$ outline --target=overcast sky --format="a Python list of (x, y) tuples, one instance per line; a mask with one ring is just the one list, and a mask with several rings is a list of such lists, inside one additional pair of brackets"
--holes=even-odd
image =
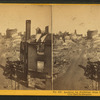
[(99, 32), (100, 34), (100, 5), (53, 5), (52, 12), (53, 10), (52, 16), (53, 16), (52, 20), (53, 19), (52, 23), (53, 22), (52, 26), (53, 24), (52, 30), (55, 34), (56, 33), (60, 31), (64, 32), (65, 31), (74, 32), (75, 28), (76, 29), (78, 34), (86, 34), (88, 29), (93, 30), (97, 29)]
[(1, 33), (5, 33), (7, 28), (17, 28), (19, 33), (20, 31), (23, 32), (25, 31), (25, 24), (26, 20), (31, 20), (31, 30), (32, 34), (35, 34), (36, 33), (35, 29), (38, 27), (40, 27), (43, 31), (45, 28), (45, 26), (49, 25), (50, 28), (49, 29), (50, 33), (51, 31), (51, 19), (50, 21), (51, 17), (51, 6), (47, 5), (43, 6), (44, 5), (0, 5), (0, 31)]

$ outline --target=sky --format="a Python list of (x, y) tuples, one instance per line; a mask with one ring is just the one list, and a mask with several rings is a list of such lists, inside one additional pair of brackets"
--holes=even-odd
[(76, 29), (78, 34), (83, 34), (84, 36), (87, 32), (87, 30), (98, 30), (99, 34), (100, 32), (100, 5), (53, 5), (52, 8), (52, 32), (54, 33), (58, 33), (60, 31), (65, 32), (63, 31), (68, 31), (69, 33), (73, 33), (75, 30)]
[(50, 5), (0, 5), (0, 31), (2, 34), (6, 33), (6, 30), (7, 28), (12, 29), (17, 28), (18, 30), (18, 32), (23, 32), (27, 29), (25, 28), (26, 26), (26, 20), (31, 20), (31, 34), (36, 34), (36, 28), (39, 27), (44, 31), (45, 30), (45, 26), (49, 26), (49, 31), (51, 32), (51, 7)]
[[(51, 8), (51, 5), (31, 5), (33, 4), (27, 5), (21, 5), (13, 4), (15, 5), (8, 4), (10, 5), (5, 4), (7, 5), (0, 5), (0, 33), (4, 34), (5, 32), (6, 34), (6, 29), (8, 28), (12, 29), (17, 28), (18, 30), (18, 32), (23, 32), (27, 29), (25, 29), (26, 24), (26, 20), (31, 20), (31, 34), (36, 34), (36, 28), (39, 27), (42, 29), (40, 30), (44, 30), (47, 25), (49, 26), (49, 31), (53, 33), (57, 33), (60, 31), (64, 32), (67, 31), (70, 33), (73, 33), (75, 30), (76, 29), (78, 34), (86, 34), (88, 30), (98, 30), (99, 34), (100, 32), (100, 5), (74, 5), (70, 4), (64, 5), (52, 5), (52, 10)], [(51, 13), (51, 9), (52, 11), (52, 14)], [(51, 26), (52, 24), (52, 28)], [(51, 17), (52, 16), (52, 19)]]

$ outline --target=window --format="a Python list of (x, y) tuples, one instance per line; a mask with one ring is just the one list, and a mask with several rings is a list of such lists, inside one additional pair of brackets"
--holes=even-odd
[(37, 61), (37, 71), (39, 72), (43, 72), (44, 68), (44, 61)]
[(43, 43), (39, 43), (41, 44), (37, 45), (37, 54), (42, 55), (40, 54), (44, 54), (44, 44)]

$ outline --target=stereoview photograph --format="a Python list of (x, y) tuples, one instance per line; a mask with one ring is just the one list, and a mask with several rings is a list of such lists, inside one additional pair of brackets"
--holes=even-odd
[(18, 5), (14, 4), (16, 5), (0, 5), (0, 13), (1, 11), (0, 20), (0, 90), (51, 90), (52, 88), (52, 62), (51, 58), (52, 58), (51, 44), (52, 40), (51, 31), (51, 6), (35, 5)]
[(24, 4), (26, 5), (20, 4), (11, 4), (7, 5), (2, 4), (4, 5), (0, 5), (0, 49), (0, 90), (100, 90), (100, 20), (100, 5), (79, 5), (75, 4), (75, 5), (70, 4), (64, 5), (42, 5)]

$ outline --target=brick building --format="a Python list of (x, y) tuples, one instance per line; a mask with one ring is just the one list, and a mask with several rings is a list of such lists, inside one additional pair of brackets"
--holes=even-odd
[[(30, 25), (30, 21), (27, 21), (26, 26), (29, 27), (25, 29), (27, 29), (26, 32), (26, 40), (21, 42), (20, 49), (20, 59), (21, 61), (23, 66), (22, 66), (24, 70), (24, 78), (26, 82), (28, 80), (27, 77), (30, 73), (30, 77), (36, 78), (40, 78), (41, 80), (41, 78), (46, 80), (46, 88), (44, 89), (48, 90), (52, 89), (52, 78), (51, 80), (52, 74), (52, 59), (51, 61), (52, 56), (52, 52), (51, 48), (52, 50), (51, 43), (51, 35), (52, 34), (48, 33), (48, 27), (45, 28), (45, 33), (43, 33), (45, 34), (41, 33), (41, 36), (39, 36), (38, 40), (33, 42), (29, 42), (27, 41), (31, 38), (27, 38), (30, 37), (30, 28), (31, 30)], [(37, 33), (36, 35), (38, 35)], [(39, 33), (40, 35), (40, 32)], [(48, 77), (50, 78), (47, 78)]]
[(6, 36), (7, 38), (11, 38), (13, 36), (11, 35), (17, 33), (17, 29), (7, 29), (6, 32)]

